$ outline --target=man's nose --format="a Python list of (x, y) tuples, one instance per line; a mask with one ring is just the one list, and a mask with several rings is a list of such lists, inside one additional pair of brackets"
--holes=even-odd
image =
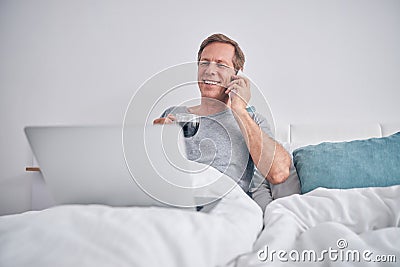
[(215, 75), (217, 72), (217, 68), (215, 63), (214, 62), (210, 62), (210, 63), (207, 67), (205, 71), (205, 74), (210, 75)]

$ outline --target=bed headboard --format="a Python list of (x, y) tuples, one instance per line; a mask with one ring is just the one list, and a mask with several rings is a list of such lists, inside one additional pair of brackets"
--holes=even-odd
[(326, 123), (322, 124), (290, 124), (288, 128), (287, 140), (282, 142), (288, 142), (292, 150), (305, 145), (316, 144), (323, 142), (332, 142), (349, 141), (357, 139), (366, 139), (374, 137), (382, 137), (390, 135), (396, 132), (400, 131), (400, 122), (398, 123), (342, 123), (330, 124)]

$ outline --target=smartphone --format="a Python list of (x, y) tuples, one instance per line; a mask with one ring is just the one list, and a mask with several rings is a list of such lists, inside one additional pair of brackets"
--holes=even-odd
[[(244, 74), (241, 70), (237, 70), (239, 71), (235, 74), (239, 76), (244, 76)], [(232, 78), (231, 80), (233, 80)]]

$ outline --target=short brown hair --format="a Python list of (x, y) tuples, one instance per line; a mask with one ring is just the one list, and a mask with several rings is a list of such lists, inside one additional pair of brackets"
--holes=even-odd
[(238, 43), (231, 39), (225, 35), (220, 33), (216, 34), (214, 34), (208, 37), (201, 43), (200, 48), (198, 52), (198, 61), (200, 61), (202, 52), (206, 46), (214, 42), (217, 42), (231, 44), (235, 49), (235, 53), (233, 59), (233, 64), (236, 71), (241, 70), (243, 70), (244, 65), (245, 61), (245, 57), (243, 52), (239, 46)]

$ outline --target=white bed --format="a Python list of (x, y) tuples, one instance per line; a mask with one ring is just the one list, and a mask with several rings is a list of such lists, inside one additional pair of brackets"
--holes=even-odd
[[(398, 266), (400, 259), (400, 185), (393, 186), (344, 189), (334, 189), (318, 188), (304, 195), (297, 194), (275, 200), (267, 206), (264, 216), (264, 227), (253, 247), (253, 252), (240, 256), (231, 262), (229, 266), (291, 266), (295, 265), (308, 266)], [(317, 144), (323, 141), (337, 142), (388, 136), (400, 130), (400, 124), (354, 124), (326, 125), (291, 125), (288, 137), (292, 150), (310, 144)]]
[[(265, 227), (255, 243), (252, 253), (240, 256), (232, 266), (275, 266), (286, 265), (323, 266), (398, 266), (400, 257), (400, 186), (361, 188), (344, 190), (319, 188), (304, 195), (294, 195), (276, 200), (267, 207), (264, 218)], [(383, 260), (388, 262), (377, 262)]]
[[(397, 266), (400, 259), (400, 186), (349, 189), (345, 190), (319, 188), (303, 195), (297, 194), (275, 200), (267, 206), (265, 213), (245, 194), (238, 187), (229, 193), (210, 213), (205, 213), (166, 208), (113, 208), (99, 205), (79, 206), (64, 206), (0, 217), (0, 266), (208, 266), (277, 266), (281, 265), (350, 266)], [(400, 129), (400, 124), (369, 124), (365, 125), (290, 125), (288, 139), (292, 148), (323, 141), (337, 141), (386, 136)], [(316, 261), (302, 260), (301, 254), (316, 252)], [(335, 259), (328, 257), (332, 250), (338, 250), (337, 255), (343, 257)], [(387, 261), (398, 262), (373, 262), (379, 256)], [(298, 263), (293, 260), (299, 254)], [(354, 258), (358, 252), (361, 259)], [(331, 251), (322, 254), (323, 250)], [(324, 260), (319, 261), (323, 254)]]
[(53, 207), (42, 211), (27, 212), (22, 214), (0, 217), (0, 266), (139, 266), (211, 266), (222, 265), (238, 255), (251, 251), (254, 242), (262, 227), (262, 212), (258, 205), (237, 186), (218, 203), (216, 207), (207, 213), (170, 208), (150, 207), (130, 207), (120, 208), (97, 205), (73, 205)]

